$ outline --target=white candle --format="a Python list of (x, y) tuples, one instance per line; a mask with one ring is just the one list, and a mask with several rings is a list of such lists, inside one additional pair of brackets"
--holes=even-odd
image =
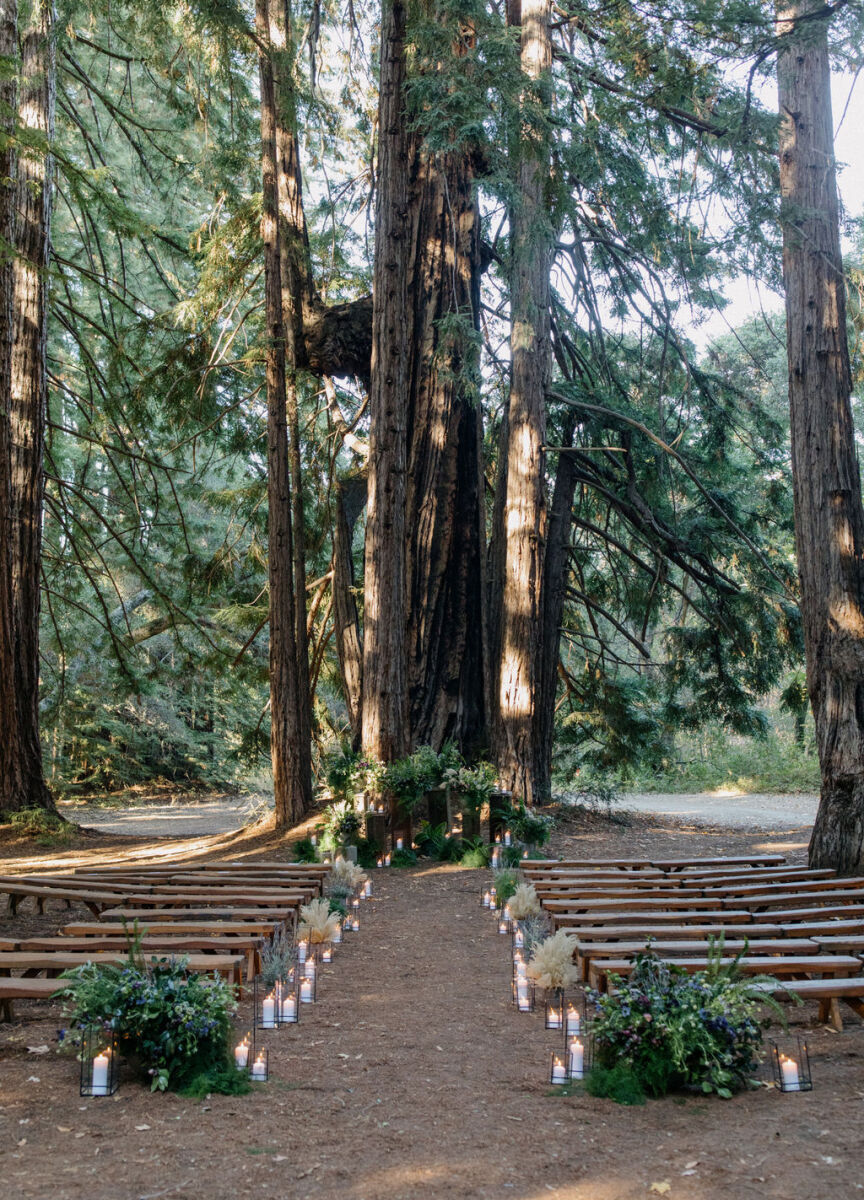
[(530, 999), (527, 978), (517, 978), (517, 1008), (524, 1010), (530, 1008)]
[(276, 1026), (275, 1013), (275, 998), (272, 993), (265, 997), (262, 1004), (262, 1027), (267, 1028), (272, 1028)]
[(297, 1002), (295, 994), (293, 992), (286, 995), (282, 1001), (281, 1012), (282, 1022), (293, 1023), (297, 1021)]
[(504, 836), (504, 845), (508, 847), (512, 845), (512, 838), (511, 834), (509, 830), (506, 830)]
[(399, 837), (401, 838), (397, 838), (396, 846), (396, 850), (399, 851), (403, 850), (403, 838)]
[(563, 1061), (557, 1056), (553, 1057), (552, 1076), (552, 1084), (562, 1084), (566, 1083), (566, 1073)]
[(360, 904), (359, 898), (354, 898), (352, 901), (352, 909), (356, 912), (359, 910)]
[(548, 1012), (547, 1028), (554, 1029), (562, 1029), (562, 1015), (561, 1010), (551, 1007)]
[(308, 945), (306, 940), (302, 940), (297, 943), (297, 955), (298, 963), (302, 964), (306, 962)]
[(494, 907), (497, 895), (496, 889), (493, 885), (490, 889), (490, 896), (491, 906)]
[(317, 844), (317, 836), (316, 834), (312, 834), (310, 838), (311, 844), (314, 846), (318, 845)]
[(498, 833), (495, 836), (495, 842), (498, 846), (501, 842), (501, 835), (502, 834)]
[(248, 1044), (245, 1040), (235, 1047), (235, 1064), (238, 1069), (244, 1069), (247, 1065), (249, 1048)]
[(780, 1066), (783, 1090), (790, 1091), (800, 1090), (800, 1079), (797, 1064), (793, 1059), (780, 1055)]
[(384, 864), (384, 859), (379, 857), (376, 864), (377, 868), (383, 868)]
[(333, 933), (332, 940), (334, 944), (342, 944), (342, 926), (341, 921), (335, 928)]
[(569, 1044), (569, 1073), (571, 1079), (582, 1079), (584, 1076), (584, 1044), (577, 1038), (573, 1038)]
[(581, 1030), (580, 1018), (579, 1014), (573, 1005), (568, 1005), (566, 1020), (566, 1025), (565, 1032), (568, 1037), (579, 1034)]
[(304, 965), (304, 970), (303, 972), (304, 976), (314, 980), (316, 973), (316, 964), (314, 958), (309, 958)]
[(313, 999), (313, 983), (312, 979), (308, 977), (304, 977), (301, 981), (300, 992), (300, 999), (302, 1003), (311, 1003)]
[(332, 960), (332, 948), (329, 946), (325, 946), (322, 950), (322, 962), (326, 963), (330, 963)]
[(483, 907), (487, 909), (491, 907), (491, 894), (488, 890), (484, 892), (483, 897), (482, 903)]
[(352, 931), (355, 932), (359, 931), (360, 925), (359, 918), (355, 916), (352, 921), (351, 924)]
[(522, 930), (517, 927), (514, 932), (514, 946), (521, 948), (524, 944), (524, 935)]
[(262, 1054), (254, 1060), (251, 1072), (252, 1080), (265, 1081), (267, 1075), (265, 1062)]
[(504, 934), (509, 931), (508, 923), (506, 917), (502, 917), (499, 922), (498, 929), (499, 933)]
[(91, 1085), (91, 1092), (93, 1096), (109, 1094), (109, 1086), (108, 1079), (110, 1056), (110, 1050), (106, 1050), (94, 1057), (92, 1066)]
[(366, 898), (370, 898), (372, 895), (372, 884), (371, 880), (366, 880), (364, 888), (364, 894)]
[(391, 856), (389, 852), (385, 857), (384, 862), (385, 867), (389, 867), (391, 864)]

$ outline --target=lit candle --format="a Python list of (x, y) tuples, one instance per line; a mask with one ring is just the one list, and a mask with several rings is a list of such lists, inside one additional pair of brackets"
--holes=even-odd
[(364, 895), (368, 900), (372, 895), (372, 880), (366, 880), (364, 888)]
[(261, 1023), (263, 1028), (272, 1028), (276, 1026), (275, 1011), (275, 998), (272, 992), (271, 994), (265, 997), (262, 1004), (262, 1021)]
[(316, 966), (315, 959), (310, 957), (304, 965), (304, 970), (303, 972), (304, 976), (314, 980), (316, 973)]
[(351, 922), (351, 927), (353, 932), (359, 931), (360, 926), (359, 919), (356, 915)]
[(483, 902), (482, 900), (483, 907), (487, 909), (491, 907), (491, 894), (489, 890), (486, 890), (483, 895)]
[(376, 864), (377, 868), (379, 869), (383, 868), (384, 864), (384, 862), (383, 858), (379, 857)]
[(512, 836), (510, 831), (506, 830), (504, 834), (504, 845), (508, 847), (512, 845)]
[(566, 1073), (564, 1063), (560, 1057), (556, 1056), (553, 1059), (551, 1080), (553, 1084), (562, 1084), (566, 1083)]
[(506, 934), (509, 930), (509, 925), (506, 916), (502, 916), (499, 921), (498, 928), (498, 932), (502, 934)]
[(496, 901), (497, 896), (496, 887), (492, 886), (489, 893), (490, 897), (491, 906), (495, 907), (494, 906)]
[(281, 1018), (284, 1023), (292, 1023), (296, 1022), (298, 1016), (296, 996), (292, 991), (284, 996), (281, 1006)]
[(238, 1069), (245, 1069), (248, 1062), (248, 1058), (249, 1046), (245, 1039), (235, 1047), (235, 1064)]
[(554, 1029), (561, 1029), (563, 1023), (562, 1012), (554, 1007), (550, 1007), (548, 1011), (547, 1028)]
[(800, 1090), (800, 1080), (797, 1063), (793, 1059), (780, 1055), (780, 1065), (783, 1091), (795, 1091)]
[(108, 1080), (110, 1059), (110, 1049), (107, 1049), (94, 1057), (92, 1066), (91, 1085), (91, 1092), (93, 1096), (109, 1094), (109, 1084)]
[(568, 1005), (566, 1017), (566, 1025), (565, 1032), (566, 1036), (574, 1036), (579, 1034), (581, 1030), (581, 1026), (579, 1013), (573, 1005)]
[(266, 1081), (267, 1073), (266, 1064), (262, 1052), (254, 1061), (252, 1067), (251, 1074), (252, 1080)]
[(335, 928), (332, 937), (333, 944), (342, 944), (342, 924), (340, 921)]
[(354, 898), (352, 901), (352, 908), (355, 912), (355, 913), (359, 910), (360, 904), (359, 898)]
[(389, 852), (388, 852), (384, 860), (384, 866), (388, 868), (391, 864), (391, 856)]
[(403, 850), (403, 838), (399, 837), (401, 838), (397, 838), (396, 846), (396, 850), (399, 851)]
[(527, 978), (517, 978), (517, 1008), (524, 1011), (530, 1008), (530, 998)]
[(313, 846), (317, 846), (317, 835), (313, 833), (310, 838), (311, 843)]
[(569, 1043), (569, 1074), (571, 1079), (582, 1079), (584, 1076), (584, 1044), (577, 1038), (573, 1038)]
[(330, 963), (332, 960), (332, 947), (326, 945), (322, 950), (322, 963)]
[(313, 1000), (313, 981), (310, 977), (305, 977), (301, 980), (300, 991), (300, 999), (302, 1003), (311, 1003)]
[(297, 957), (298, 963), (302, 964), (306, 962), (308, 945), (305, 940), (302, 940), (297, 943)]
[(495, 836), (495, 843), (496, 845), (500, 845), (501, 841), (501, 835), (502, 834), (498, 833)]

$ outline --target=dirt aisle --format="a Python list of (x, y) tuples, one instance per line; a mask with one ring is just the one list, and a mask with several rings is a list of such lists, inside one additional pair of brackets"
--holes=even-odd
[(570, 1200), (633, 1200), (651, 1195), (651, 1185), (669, 1183), (669, 1200), (735, 1200), (752, 1196), (811, 1198), (860, 1194), (856, 1125), (860, 1104), (860, 1026), (835, 1040), (821, 1032), (812, 1038), (819, 1091), (790, 1098), (763, 1091), (724, 1101), (678, 1097), (631, 1110), (585, 1096), (551, 1096), (544, 1076), (557, 1035), (545, 1032), (541, 1014), (519, 1015), (509, 1005), (509, 947), (477, 900), (481, 873), (444, 866), (408, 872), (372, 872), (376, 897), (362, 908), (362, 929), (341, 947), (332, 966), (322, 970), (318, 1004), (303, 1011), (302, 1023), (269, 1038), (273, 1079), (252, 1096), (194, 1102), (172, 1095), (151, 1097), (136, 1084), (125, 1084), (113, 1101), (78, 1100), (73, 1065), (52, 1055), (36, 1058), (25, 1049), (53, 1036), (54, 1018), (26, 1026), (17, 1045), (5, 1044), (0, 1065), (0, 1163), (7, 1195), (42, 1200), (223, 1200), (252, 1197), (268, 1200), (456, 1200), (538, 1200), (551, 1194)]

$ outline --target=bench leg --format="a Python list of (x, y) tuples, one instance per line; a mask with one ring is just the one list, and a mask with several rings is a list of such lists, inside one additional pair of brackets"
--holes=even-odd
[(820, 1000), (819, 1004), (818, 1017), (819, 1022), (823, 1024), (827, 1024), (839, 1032), (843, 1030), (843, 1022), (838, 998), (834, 997)]
[(14, 1019), (13, 1002), (11, 998), (0, 999), (0, 1021), (11, 1023)]

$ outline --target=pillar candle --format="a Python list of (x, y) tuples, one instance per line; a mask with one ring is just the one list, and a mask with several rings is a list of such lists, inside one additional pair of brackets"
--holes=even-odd
[(780, 1063), (781, 1075), (783, 1090), (790, 1091), (800, 1090), (800, 1079), (797, 1064), (793, 1059), (780, 1055)]
[(582, 1079), (584, 1076), (584, 1044), (577, 1038), (573, 1038), (569, 1044), (569, 1074), (571, 1079)]
[(107, 1049), (94, 1057), (92, 1066), (91, 1085), (91, 1092), (93, 1096), (109, 1094), (109, 1083), (108, 1078), (109, 1074), (110, 1050)]
[(566, 1073), (563, 1061), (556, 1055), (553, 1060), (551, 1080), (552, 1084), (564, 1084), (566, 1081)]
[(266, 1081), (266, 1065), (262, 1054), (253, 1061), (251, 1076), (253, 1080)]
[(265, 997), (262, 1004), (262, 1027), (267, 1028), (272, 1028), (276, 1026), (275, 1013), (275, 998), (272, 993)]

